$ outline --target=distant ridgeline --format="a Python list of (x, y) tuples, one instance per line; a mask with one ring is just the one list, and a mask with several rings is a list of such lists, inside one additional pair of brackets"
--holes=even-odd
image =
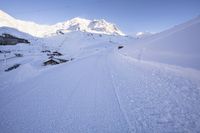
[(27, 40), (22, 38), (19, 38), (9, 34), (3, 33), (4, 34), (0, 35), (0, 45), (15, 45), (19, 43), (31, 43)]

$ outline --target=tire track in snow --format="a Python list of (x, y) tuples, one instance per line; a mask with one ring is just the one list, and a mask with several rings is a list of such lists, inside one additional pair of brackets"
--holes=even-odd
[[(125, 109), (124, 108), (121, 101), (117, 91), (118, 88), (114, 80), (114, 77), (112, 73), (113, 73), (110, 65), (107, 64), (109, 64), (108, 61), (109, 61), (108, 56), (111, 54), (107, 55), (105, 59), (106, 61), (105, 65), (103, 65), (107, 68), (106, 69), (110, 76), (111, 83), (113, 87), (112, 88), (115, 96), (117, 100), (118, 105), (127, 123), (129, 127), (130, 132), (135, 132), (135, 131), (131, 124)], [(113, 51), (110, 53), (113, 54)]]
[[(97, 87), (96, 89), (98, 93), (97, 94), (97, 110), (96, 114), (97, 122), (96, 126), (98, 126), (100, 125), (111, 129), (104, 130), (107, 132), (114, 132), (112, 131), (119, 132), (130, 132), (128, 124), (124, 117), (123, 113), (120, 108), (118, 102), (117, 97), (116, 97), (114, 92), (113, 87), (110, 81), (111, 81), (109, 77), (108, 69), (106, 69), (106, 62), (107, 58), (106, 58), (108, 50), (103, 52), (102, 52), (98, 58), (98, 60), (96, 70), (97, 73), (95, 74), (97, 78), (97, 82), (95, 83)], [(106, 126), (108, 125), (105, 123), (107, 123), (111, 126)], [(103, 122), (104, 124), (99, 124)], [(102, 119), (102, 118), (106, 118), (107, 119)], [(117, 115), (117, 119), (116, 117)]]

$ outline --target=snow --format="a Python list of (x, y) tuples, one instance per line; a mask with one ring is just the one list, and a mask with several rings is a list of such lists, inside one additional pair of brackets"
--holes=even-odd
[[(49, 36), (44, 38), (36, 38), (17, 30), (5, 27), (0, 28), (0, 33), (8, 32), (18, 36), (30, 39), (31, 44), (18, 44), (14, 46), (0, 46), (0, 51), (11, 51), (11, 53), (0, 53), (0, 131), (5, 133), (12, 132), (18, 133), (51, 132), (63, 132), (74, 133), (78, 132), (87, 133), (97, 133), (108, 132), (113, 133), (135, 132), (139, 133), (160, 132), (164, 133), (173, 132), (186, 132), (195, 133), (200, 132), (200, 88), (199, 51), (199, 40), (198, 36), (200, 32), (199, 26), (199, 17), (190, 21), (163, 32), (144, 38), (136, 39), (131, 37), (85, 32), (80, 31), (85, 28), (84, 26), (77, 30), (60, 35)], [(43, 62), (49, 59), (46, 53), (40, 52), (43, 50), (58, 51), (64, 55), (58, 58), (71, 60), (68, 62), (52, 66), (43, 66)], [(21, 64), (18, 68), (8, 72), (3, 71), (7, 68), (17, 63)], [(91, 20), (82, 20), (76, 17), (72, 22), (76, 29), (76, 21), (84, 21), (81, 23), (87, 23)], [(99, 22), (92, 23), (91, 27), (99, 27), (105, 20)], [(21, 53), (24, 57), (14, 57), (14, 53)], [(125, 46), (119, 50), (118, 46)], [(64, 28), (69, 22), (66, 25), (61, 24)], [(5, 61), (5, 54), (7, 59)]]
[(144, 32), (137, 32), (135, 36), (133, 37), (140, 38), (145, 38), (153, 35), (153, 33), (146, 31)]
[(0, 27), (0, 35), (5, 34), (3, 33), (11, 34), (20, 38), (25, 38), (30, 40), (34, 39), (34, 37), (30, 35), (23, 32), (21, 32), (18, 30), (13, 28), (7, 27)]
[(109, 23), (104, 20), (89, 20), (77, 17), (70, 20), (52, 25), (43, 25), (37, 24), (33, 22), (24, 21), (16, 19), (15, 18), (0, 10), (0, 27), (9, 27), (17, 29), (22, 32), (24, 32), (36, 37), (44, 37), (48, 36), (57, 35), (58, 30), (59, 31), (63, 31), (61, 32), (66, 33), (75, 31), (79, 30), (78, 31), (94, 33), (112, 35), (119, 35), (124, 36), (125, 34), (120, 31), (114, 24)]
[[(21, 76), (28, 76), (20, 71), (27, 68), (24, 64), (21, 69), (17, 69), (9, 73), (2, 73), (0, 78), (8, 79), (2, 86), (0, 98), (0, 104), (1, 108), (0, 115), (1, 120), (0, 125), (1, 131), (6, 132), (70, 132), (150, 132), (164, 132), (174, 132), (195, 132), (199, 131), (200, 121), (199, 115), (200, 104), (198, 84), (200, 80), (199, 76), (193, 80), (182, 74), (186, 71), (178, 69), (181, 73), (176, 72), (177, 70), (173, 68), (163, 67), (158, 64), (154, 65), (143, 62), (121, 55), (116, 49), (114, 45), (86, 58), (76, 60), (73, 62), (53, 67), (41, 71), (39, 67), (40, 73), (22, 81)], [(30, 69), (30, 75), (34, 72), (32, 67), (28, 66), (28, 72)], [(12, 73), (12, 75), (5, 76)]]
[(124, 49), (124, 52), (129, 55), (135, 57), (135, 58), (150, 61), (159, 62), (167, 64), (176, 65), (200, 70), (200, 55), (199, 50), (200, 52), (200, 46), (199, 44), (200, 40), (199, 36), (200, 32), (200, 17), (197, 17), (197, 18), (172, 28), (163, 32), (159, 33), (147, 38), (140, 39), (136, 42), (132, 42), (133, 45), (130, 45)]
[(28, 33), (29, 34), (33, 36), (40, 37), (44, 36), (46, 33), (53, 32), (51, 31), (55, 29), (50, 28), (50, 26), (46, 25), (40, 25), (33, 22), (24, 21), (16, 19), (13, 17), (12, 17), (4, 12), (0, 10), (0, 27), (7, 27), (14, 28), (22, 32)]

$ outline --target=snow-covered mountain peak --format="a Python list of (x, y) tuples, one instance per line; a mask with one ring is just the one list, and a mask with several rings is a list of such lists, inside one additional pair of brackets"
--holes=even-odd
[(137, 38), (143, 38), (148, 37), (152, 35), (153, 35), (153, 33), (146, 31), (144, 32), (137, 32), (135, 36)]
[(103, 19), (99, 20), (90, 20), (78, 17), (76, 17), (70, 20), (63, 22), (58, 23), (54, 25), (43, 25), (37, 24), (33, 22), (29, 22), (16, 19), (12, 17), (6, 13), (0, 10), (0, 27), (9, 27), (14, 28), (18, 30), (29, 34), (33, 36), (39, 37), (43, 37), (47, 36), (56, 35), (59, 33), (66, 33), (70, 32), (77, 31), (85, 32), (102, 34), (113, 35), (126, 35), (120, 31), (114, 24), (107, 22)]
[(102, 32), (106, 32), (111, 34), (124, 35), (116, 26), (116, 25), (113, 24), (108, 22), (103, 19), (99, 20), (94, 20), (89, 24), (89, 28), (96, 31)]
[(84, 31), (86, 30), (88, 25), (90, 22), (90, 20), (85, 19), (77, 17), (72, 19), (71, 19), (64, 22), (58, 23), (53, 26), (54, 27), (55, 27), (59, 30), (63, 32), (79, 31)]
[(94, 33), (104, 34), (113, 35), (126, 35), (120, 31), (114, 24), (110, 23), (103, 19), (97, 20), (90, 20), (82, 18), (77, 17), (75, 18), (74, 18), (65, 22), (56, 24), (55, 27), (59, 27), (60, 30), (61, 28), (63, 32), (78, 31)]
[(9, 17), (9, 15), (3, 11), (1, 9), (0, 11), (0, 17)]
[(6, 13), (4, 11), (0, 10), (0, 18), (3, 19), (1, 18), (13, 19), (13, 17), (12, 17)]
[(68, 20), (69, 22), (74, 23), (86, 23), (90, 22), (90, 20), (78, 17), (76, 17), (70, 20)]

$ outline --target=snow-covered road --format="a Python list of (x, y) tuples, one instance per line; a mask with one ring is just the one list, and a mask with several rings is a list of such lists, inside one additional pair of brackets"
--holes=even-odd
[(12, 132), (19, 133), (40, 133), (67, 133), (106, 133), (116, 133), (135, 132), (139, 133), (160, 132), (200, 132), (200, 98), (199, 77), (193, 79), (181, 73), (182, 69), (177, 69), (173, 67), (154, 63), (139, 61), (124, 55), (111, 47), (106, 50), (91, 56), (64, 64), (56, 66), (43, 72), (35, 77), (26, 80), (9, 86), (5, 86), (0, 92), (0, 126), (1, 132), (6, 133)]

